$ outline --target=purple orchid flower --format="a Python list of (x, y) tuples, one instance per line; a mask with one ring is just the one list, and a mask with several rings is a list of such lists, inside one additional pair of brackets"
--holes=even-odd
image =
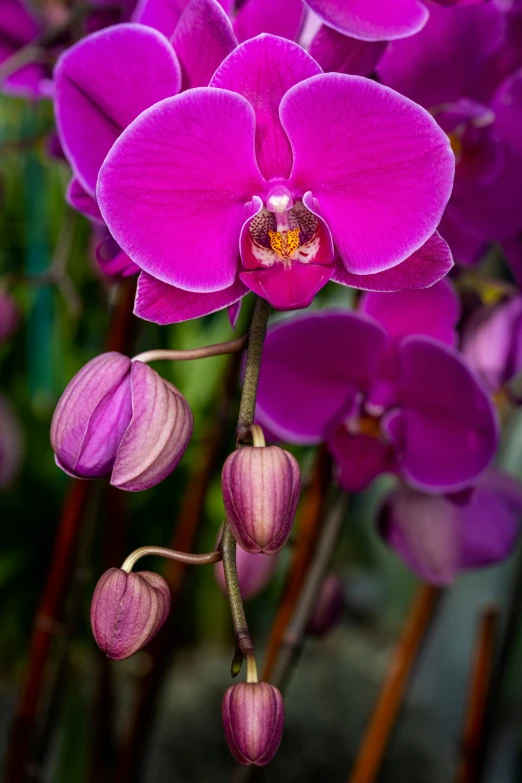
[(433, 7), (432, 3), (450, 7), (471, 5), (485, 2), (485, 0), (434, 0), (426, 3), (422, 0), (351, 0), (306, 0), (306, 4), (316, 13), (327, 26), (347, 36), (365, 41), (383, 41), (403, 38), (417, 33), (426, 25)]
[(363, 294), (360, 313), (332, 310), (286, 319), (269, 329), (263, 354), (256, 418), (280, 439), (299, 444), (314, 444), (324, 441), (334, 457), (340, 486), (349, 491), (363, 490), (378, 475), (388, 472), (400, 473), (411, 486), (428, 491), (454, 491), (467, 485), (483, 471), (494, 455), (498, 440), (498, 425), (495, 411), (478, 378), (472, 373), (454, 349), (458, 304), (449, 283), (442, 281), (428, 290), (385, 294)]
[(452, 584), (458, 572), (475, 569), (502, 562), (511, 554), (518, 540), (522, 513), (522, 485), (512, 477), (497, 470), (488, 470), (477, 482), (470, 492), (455, 496), (426, 494), (404, 486), (394, 491), (386, 498), (380, 513), (379, 525), (381, 534), (387, 543), (411, 569), (425, 581), (440, 586)]
[(492, 393), (498, 392), (505, 384), (516, 376), (522, 369), (522, 297), (516, 296), (504, 301), (495, 307), (481, 307), (472, 314), (464, 329), (462, 343), (462, 352), (469, 366), (479, 374)]
[(426, 112), (396, 93), (368, 80), (336, 74), (322, 74), (318, 65), (298, 45), (266, 34), (237, 47), (216, 71), (208, 89), (199, 89), (161, 101), (140, 115), (120, 136), (105, 159), (98, 178), (97, 197), (103, 217), (120, 246), (142, 270), (135, 311), (143, 318), (165, 324), (196, 317), (235, 303), (251, 289), (266, 298), (278, 309), (298, 309), (309, 305), (317, 291), (331, 279), (342, 284), (385, 290), (428, 286), (443, 276), (453, 264), (447, 247), (434, 232), (452, 188), (453, 157), (447, 138)]
[(509, 239), (522, 229), (522, 213), (519, 207), (522, 196), (522, 139), (519, 130), (522, 119), (522, 70), (518, 70), (506, 77), (497, 59), (507, 46), (505, 16), (492, 2), (487, 5), (455, 9), (433, 8), (429, 22), (416, 37), (391, 43), (378, 66), (378, 73), (382, 81), (429, 109), (451, 140), (456, 158), (456, 168), (454, 190), (440, 227), (441, 233), (450, 244), (457, 262), (472, 263), (477, 259), (489, 241)]

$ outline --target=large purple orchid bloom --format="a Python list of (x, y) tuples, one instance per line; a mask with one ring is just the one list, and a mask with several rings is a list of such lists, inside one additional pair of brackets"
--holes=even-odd
[(466, 6), (484, 2), (484, 0), (404, 0), (306, 0), (306, 4), (331, 28), (345, 35), (365, 41), (377, 41), (398, 39), (413, 35), (421, 30), (427, 22), (434, 4), (445, 6)]
[(459, 304), (448, 282), (442, 281), (429, 289), (388, 294), (369, 293), (362, 296), (361, 312), (325, 311), (283, 320), (269, 330), (263, 355), (256, 418), (277, 438), (306, 445), (325, 441), (335, 460), (340, 486), (351, 491), (363, 490), (379, 473), (397, 472), (414, 487), (429, 491), (453, 491), (468, 484), (485, 468), (495, 453), (498, 437), (496, 413), (481, 384), (453, 348)]
[(506, 239), (513, 236), (522, 229), (522, 213), (519, 206), (522, 199), (522, 137), (519, 131), (522, 115), (522, 69), (507, 76), (499, 55), (504, 59), (506, 26), (504, 16), (494, 4), (455, 9), (434, 8), (426, 27), (415, 37), (392, 43), (377, 68), (383, 82), (428, 108), (451, 139), (456, 158), (456, 170), (453, 194), (439, 230), (451, 245), (455, 260), (468, 263), (474, 261), (489, 241)]
[(380, 532), (387, 543), (411, 569), (427, 582), (441, 586), (451, 584), (458, 572), (480, 568), (501, 562), (511, 554), (519, 538), (522, 513), (522, 485), (512, 477), (497, 470), (488, 470), (476, 483), (470, 492), (453, 495), (431, 495), (403, 486), (393, 492), (385, 499), (380, 515)]
[(452, 188), (453, 156), (447, 138), (425, 111), (396, 93), (364, 78), (322, 73), (317, 63), (298, 46), (284, 39), (264, 34), (237, 47), (216, 71), (208, 89), (199, 89), (161, 101), (140, 115), (118, 138), (101, 168), (96, 192), (102, 215), (115, 239), (141, 269), (136, 314), (165, 324), (230, 306), (251, 289), (266, 298), (279, 310), (306, 307), (330, 278), (342, 284), (385, 290), (429, 286), (447, 272), (452, 263), (447, 247), (434, 232)]

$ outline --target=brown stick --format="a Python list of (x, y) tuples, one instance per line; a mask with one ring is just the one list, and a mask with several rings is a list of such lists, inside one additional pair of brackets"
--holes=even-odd
[[(21, 783), (25, 780), (32, 747), (35, 720), (44, 683), (46, 666), (54, 634), (59, 630), (65, 595), (69, 584), (74, 563), (74, 552), (79, 539), (84, 512), (93, 484), (87, 481), (73, 480), (66, 497), (58, 527), (46, 581), (36, 613), (25, 681), (15, 711), (10, 737), (6, 765), (6, 783)], [(127, 286), (123, 291), (115, 315), (108, 342), (110, 346), (122, 348), (128, 335), (131, 310), (128, 302), (134, 298), (133, 286)]]
[(348, 779), (349, 783), (373, 783), (379, 770), (396, 717), (402, 702), (403, 696), (412, 674), (412, 670), (427, 632), (441, 593), (440, 589), (429, 585), (423, 585), (418, 589), (388, 670), (387, 675), (361, 746), (355, 765)]
[(262, 677), (263, 680), (269, 681), (283, 644), (285, 635), (301, 593), (316, 544), (324, 511), (327, 491), (331, 476), (331, 458), (324, 447), (320, 447), (317, 454), (310, 487), (302, 503), (297, 532), (297, 542), (288, 579), (280, 606), (273, 622), (267, 649)]
[(471, 676), (468, 700), (461, 743), (461, 757), (455, 783), (476, 783), (477, 778), (479, 753), (489, 685), (494, 657), (495, 638), (500, 614), (499, 608), (495, 606), (483, 611), (480, 621)]
[[(112, 783), (131, 783), (139, 778), (142, 760), (152, 727), (158, 698), (172, 651), (171, 642), (175, 628), (175, 605), (181, 593), (182, 585), (187, 566), (183, 563), (170, 560), (166, 563), (165, 576), (171, 591), (171, 614), (166, 626), (147, 649), (153, 661), (144, 679), (131, 717), (128, 731), (120, 754)], [(203, 513), (206, 493), (224, 448), (232, 415), (230, 398), (237, 383), (240, 363), (240, 354), (233, 354), (229, 361), (223, 392), (220, 396), (219, 408), (208, 424), (195, 467), (189, 478), (170, 545), (173, 550), (191, 552)]]

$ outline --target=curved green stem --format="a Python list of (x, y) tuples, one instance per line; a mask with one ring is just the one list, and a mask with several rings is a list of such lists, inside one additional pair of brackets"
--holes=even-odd
[(131, 361), (139, 361), (145, 363), (160, 360), (193, 360), (221, 355), (240, 352), (247, 346), (248, 340), (248, 334), (234, 340), (193, 349), (179, 350), (153, 350), (145, 352), (133, 357)]
[(137, 561), (141, 558), (148, 555), (154, 555), (184, 563), (194, 565), (205, 565), (215, 563), (221, 561), (221, 552), (215, 551), (203, 554), (195, 554), (177, 551), (166, 548), (153, 546), (144, 546), (131, 553), (125, 560), (120, 569), (130, 573)]

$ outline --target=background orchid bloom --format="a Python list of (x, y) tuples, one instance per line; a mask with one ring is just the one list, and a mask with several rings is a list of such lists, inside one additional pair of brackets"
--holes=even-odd
[(426, 2), (422, 0), (355, 0), (306, 0), (306, 4), (319, 16), (326, 25), (343, 34), (365, 41), (377, 41), (399, 39), (416, 34), (424, 27), (428, 20), (434, 3), (445, 6), (466, 6), (485, 2), (485, 0), (434, 0)]
[(269, 329), (263, 356), (256, 418), (280, 439), (299, 444), (313, 444), (325, 441), (335, 460), (339, 485), (350, 491), (363, 490), (379, 473), (398, 472), (413, 486), (429, 491), (458, 490), (476, 478), (492, 459), (499, 439), (495, 412), (482, 386), (453, 348), (458, 310), (450, 285), (444, 281), (424, 291), (363, 295), (362, 313), (329, 310), (284, 320)]
[[(35, 16), (21, 0), (0, 0), (0, 65), (22, 48), (34, 42), (43, 31), (44, 27), (42, 20)], [(25, 66), (9, 76), (0, 86), (3, 91), (27, 97), (39, 97), (43, 94), (47, 94), (50, 81), (50, 68), (40, 62)]]
[(464, 328), (462, 342), (462, 352), (467, 362), (481, 377), (492, 393), (498, 392), (502, 387), (522, 370), (522, 297), (516, 296), (502, 302), (496, 307), (481, 307), (471, 315)]
[(479, 479), (470, 492), (454, 496), (426, 494), (404, 486), (399, 488), (386, 497), (380, 513), (379, 526), (382, 537), (405, 563), (426, 582), (442, 586), (452, 583), (458, 572), (500, 563), (512, 553), (518, 540), (522, 513), (522, 485), (511, 476), (496, 470), (489, 470)]
[(114, 144), (99, 173), (97, 196), (103, 217), (120, 246), (142, 270), (135, 310), (139, 316), (162, 323), (184, 320), (233, 304), (251, 289), (266, 298), (279, 310), (307, 307), (318, 290), (331, 279), (344, 284), (389, 289), (430, 285), (445, 274), (452, 263), (447, 247), (434, 233), (452, 188), (453, 158), (447, 139), (427, 113), (403, 97), (368, 80), (336, 74), (322, 74), (317, 63), (298, 46), (284, 39), (263, 35), (239, 45), (217, 70), (209, 87), (161, 101), (138, 117)]
[(424, 29), (416, 37), (391, 43), (377, 69), (382, 81), (429, 109), (451, 140), (456, 159), (454, 190), (439, 229), (450, 245), (456, 260), (462, 262), (474, 262), (489, 241), (508, 239), (522, 230), (522, 213), (518, 205), (522, 199), (522, 138), (519, 132), (522, 115), (522, 69), (505, 74), (505, 53), (509, 48), (506, 36), (506, 18), (492, 2), (485, 5), (456, 9), (434, 8)]

